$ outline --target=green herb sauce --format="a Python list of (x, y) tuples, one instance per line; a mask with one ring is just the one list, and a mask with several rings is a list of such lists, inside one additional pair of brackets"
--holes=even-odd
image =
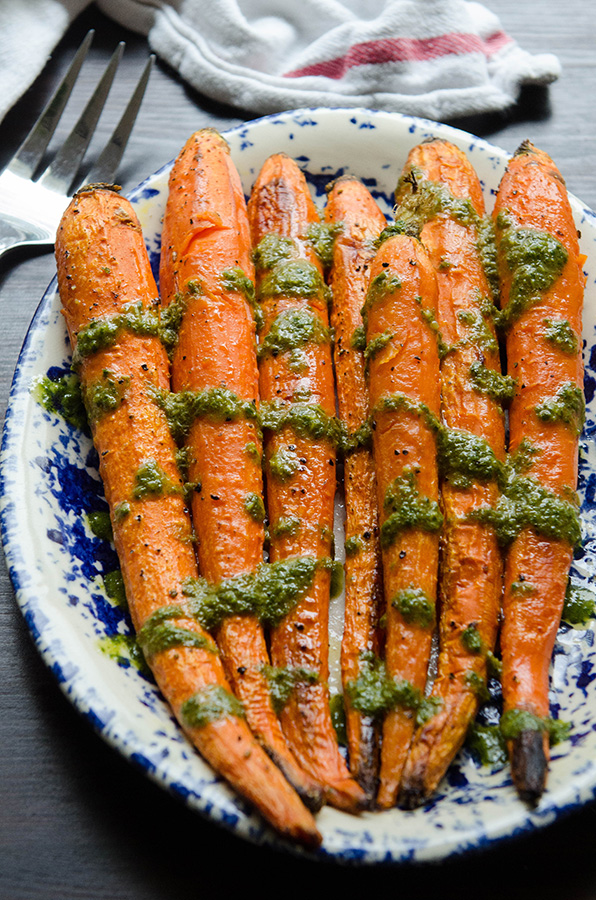
[(426, 307), (422, 307), (421, 302), (421, 298), (416, 298), (420, 307), (420, 314), (422, 319), (428, 326), (433, 333), (436, 339), (439, 358), (442, 359), (449, 353), (451, 348), (445, 343), (436, 318), (435, 312), (432, 308)]
[(290, 479), (300, 468), (300, 463), (296, 452), (287, 448), (282, 447), (270, 456), (268, 464), (271, 475), (282, 482)]
[(265, 275), (261, 284), (259, 294), (261, 299), (269, 297), (282, 296), (310, 297), (317, 296), (329, 299), (330, 293), (317, 267), (304, 259), (282, 261)]
[(561, 423), (568, 427), (573, 433), (579, 435), (582, 431), (585, 419), (585, 400), (583, 392), (577, 385), (567, 382), (561, 386), (554, 396), (545, 400), (535, 407), (536, 415), (541, 421), (551, 423)]
[(92, 424), (96, 422), (103, 416), (118, 409), (124, 399), (126, 391), (130, 383), (130, 378), (126, 376), (119, 376), (108, 369), (104, 369), (101, 377), (84, 385), (82, 391), (83, 398), (88, 415), (89, 422)]
[(567, 320), (546, 318), (544, 321), (546, 328), (544, 335), (546, 340), (567, 355), (574, 356), (578, 353), (579, 345), (578, 336)]
[(261, 670), (265, 676), (268, 683), (273, 708), (277, 715), (281, 713), (291, 696), (297, 685), (302, 684), (310, 685), (318, 683), (319, 679), (317, 673), (302, 667), (287, 667), (283, 668), (264, 665)]
[(150, 618), (137, 634), (137, 639), (146, 658), (150, 659), (158, 653), (172, 648), (185, 647), (200, 649), (217, 654), (218, 650), (211, 639), (190, 629), (175, 625), (168, 621), (159, 622)]
[(332, 723), (337, 737), (338, 743), (342, 746), (347, 746), (348, 740), (347, 733), (346, 717), (343, 694), (335, 693), (330, 695), (330, 710)]
[(115, 505), (114, 510), (114, 521), (118, 523), (124, 520), (130, 513), (130, 505), (127, 501), (123, 501)]
[(223, 719), (234, 718), (245, 718), (244, 708), (241, 702), (231, 693), (220, 685), (213, 684), (205, 687), (191, 697), (182, 704), (181, 711), (182, 718), (187, 727), (196, 728), (201, 728)]
[(333, 254), (336, 237), (343, 231), (343, 223), (328, 224), (326, 223), (312, 223), (307, 230), (307, 241), (311, 245), (321, 264), (326, 271), (331, 268), (333, 261)]
[(439, 470), (443, 477), (459, 488), (468, 488), (474, 480), (485, 482), (496, 479), (501, 475), (502, 466), (487, 441), (468, 432), (461, 430), (442, 427), (438, 432), (437, 437), (438, 462)]
[(75, 428), (88, 433), (89, 429), (87, 414), (82, 397), (80, 381), (77, 375), (69, 373), (54, 381), (47, 376), (41, 377), (34, 383), (33, 394), (37, 402), (47, 411), (61, 416)]
[(293, 516), (286, 517), (281, 517), (270, 526), (270, 534), (272, 538), (276, 538), (288, 536), (295, 536), (299, 531), (301, 524), (300, 518)]
[(388, 269), (386, 269), (374, 277), (370, 283), (366, 296), (365, 302), (361, 310), (365, 328), (367, 323), (368, 313), (372, 306), (394, 292), (400, 289), (402, 285), (401, 281), (397, 275)]
[(364, 356), (367, 368), (371, 360), (390, 343), (394, 336), (392, 332), (386, 330), (386, 331), (369, 340), (364, 351)]
[(470, 367), (469, 373), (471, 382), (476, 391), (486, 394), (498, 403), (505, 405), (511, 402), (515, 393), (516, 379), (508, 375), (503, 375), (496, 371), (487, 367), (481, 361), (474, 361)]
[(391, 605), (397, 609), (401, 614), (405, 622), (409, 624), (416, 624), (424, 628), (426, 628), (433, 624), (435, 619), (435, 607), (426, 593), (420, 588), (408, 588), (399, 591), (391, 601)]
[(571, 726), (561, 721), (550, 718), (540, 718), (528, 711), (516, 708), (508, 710), (502, 715), (500, 723), (501, 731), (505, 740), (514, 740), (527, 731), (539, 731), (548, 734), (551, 746), (556, 744), (568, 738)]
[(499, 350), (497, 339), (488, 325), (482, 311), (477, 312), (473, 310), (459, 310), (457, 319), (470, 328), (468, 340), (480, 349), (483, 353), (495, 353)]
[(270, 355), (276, 357), (281, 353), (288, 352), (301, 348), (309, 342), (317, 344), (329, 343), (332, 338), (332, 330), (323, 325), (319, 316), (314, 312), (308, 309), (301, 309), (293, 310), (289, 309), (283, 311), (276, 317), (261, 344), (258, 353), (259, 359)]
[(416, 715), (417, 725), (422, 725), (432, 717), (441, 705), (439, 698), (426, 698), (421, 691), (405, 680), (399, 681), (389, 676), (384, 662), (371, 653), (366, 652), (361, 654), (360, 672), (357, 678), (347, 683), (346, 693), (350, 703), (353, 708), (367, 715), (376, 718), (397, 707), (412, 710)]
[(248, 515), (256, 522), (261, 523), (264, 521), (266, 514), (263, 499), (259, 494), (251, 492), (245, 497), (244, 504), (244, 508)]
[(138, 644), (134, 635), (128, 634), (117, 634), (102, 637), (99, 642), (100, 650), (112, 659), (121, 667), (127, 668), (131, 665), (139, 671), (149, 675), (149, 670), (142, 652)]
[(147, 307), (141, 301), (125, 305), (120, 313), (91, 320), (89, 324), (80, 329), (77, 335), (76, 348), (73, 355), (72, 367), (76, 371), (82, 363), (83, 359), (101, 350), (110, 348), (115, 344), (123, 330), (127, 330), (138, 336), (151, 336), (161, 338), (161, 332), (158, 311), (153, 307)]
[(113, 601), (118, 606), (126, 609), (128, 605), (126, 595), (124, 582), (121, 570), (119, 568), (103, 574), (104, 588), (109, 599)]
[(596, 600), (596, 595), (590, 590), (580, 587), (569, 582), (567, 588), (562, 614), (562, 619), (572, 625), (582, 625), (595, 616), (596, 612), (595, 604)]
[(499, 725), (481, 725), (477, 723), (473, 723), (468, 730), (466, 743), (471, 752), (481, 765), (502, 768), (507, 764), (507, 752), (504, 738)]
[(180, 485), (174, 484), (155, 459), (149, 458), (143, 461), (135, 473), (132, 495), (134, 499), (141, 500), (162, 495), (167, 495), (178, 494), (182, 492)]
[(468, 653), (476, 655), (481, 653), (483, 650), (483, 642), (476, 623), (470, 623), (462, 633), (461, 638), (461, 642), (464, 648)]
[(362, 448), (370, 448), (372, 441), (372, 435), (373, 431), (371, 419), (367, 419), (355, 432), (348, 432), (344, 423), (342, 423), (342, 431), (340, 445), (342, 450), (346, 455)]
[(346, 539), (344, 546), (346, 557), (350, 557), (356, 555), (364, 549), (364, 544), (363, 540), (359, 537), (353, 536)]
[(227, 291), (242, 294), (253, 312), (253, 315), (257, 329), (261, 328), (263, 324), (263, 315), (256, 299), (255, 286), (253, 282), (244, 272), (240, 267), (233, 267), (222, 271), (221, 278), (222, 287)]
[(103, 540), (113, 542), (113, 532), (109, 512), (105, 510), (91, 511), (87, 515), (87, 519), (90, 528), (94, 535)]
[(295, 259), (298, 255), (298, 249), (295, 243), (291, 238), (283, 237), (274, 233), (269, 233), (262, 238), (257, 246), (253, 251), (253, 260), (257, 271), (261, 272), (272, 269), (281, 263), (291, 259)]
[[(170, 355), (178, 342), (180, 329), (188, 304), (188, 300), (187, 296), (177, 293), (171, 303), (160, 308), (159, 320), (161, 339)], [(197, 282), (192, 280), (188, 282), (187, 288), (190, 295), (201, 293), (202, 290)]]
[(503, 211), (497, 217), (498, 246), (505, 263), (512, 274), (511, 290), (508, 304), (501, 312), (499, 319), (500, 328), (508, 328), (528, 309), (541, 301), (543, 293), (553, 285), (561, 274), (568, 258), (567, 250), (558, 240), (549, 234), (534, 229), (517, 227), (509, 215)]
[(277, 401), (262, 403), (260, 409), (260, 420), (262, 428), (277, 432), (286, 427), (292, 428), (297, 435), (315, 440), (327, 440), (332, 444), (336, 446), (340, 443), (342, 435), (340, 423), (336, 417), (328, 415), (320, 405), (305, 403), (296, 403), (288, 404)]
[(409, 469), (405, 469), (402, 475), (397, 478), (387, 489), (384, 500), (384, 508), (389, 514), (381, 527), (381, 544), (384, 549), (392, 544), (400, 533), (408, 529), (417, 528), (428, 532), (435, 533), (442, 529), (443, 519), (438, 503), (419, 493), (414, 472)]
[(165, 391), (155, 391), (152, 398), (164, 412), (172, 435), (177, 444), (183, 444), (195, 420), (200, 417), (208, 417), (216, 421), (234, 421), (241, 417), (256, 421), (258, 416), (255, 404), (250, 401), (243, 401), (227, 388), (214, 388), (201, 391), (184, 391), (176, 393)]
[(481, 704), (486, 702), (491, 698), (485, 681), (477, 672), (471, 671), (467, 671), (465, 678), (465, 682), (471, 691), (477, 698)]
[(363, 325), (356, 327), (353, 332), (350, 343), (352, 349), (357, 350), (363, 352), (366, 348), (366, 336), (365, 329)]

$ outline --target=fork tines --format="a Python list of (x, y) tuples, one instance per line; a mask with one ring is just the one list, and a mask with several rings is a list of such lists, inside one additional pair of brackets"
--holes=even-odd
[[(52, 161), (37, 180), (39, 184), (58, 193), (68, 195), (75, 182), (76, 176), (104, 106), (125, 46), (125, 42), (120, 42), (113, 54), (98, 84), (75, 125)], [(64, 77), (27, 137), (6, 168), (21, 177), (31, 179), (42, 160), (69, 98), (95, 32), (91, 29), (78, 49)], [(154, 58), (151, 54), (142, 73), (135, 90), (116, 128), (93, 168), (84, 180), (88, 182), (109, 182), (113, 181), (137, 115), (147, 84)]]

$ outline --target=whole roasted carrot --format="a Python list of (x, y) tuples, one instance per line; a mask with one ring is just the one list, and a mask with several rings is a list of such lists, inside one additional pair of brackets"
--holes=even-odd
[[(436, 597), (440, 527), (443, 520), (438, 503), (438, 483), (436, 433), (440, 408), (439, 362), (436, 332), (433, 328), (437, 292), (435, 275), (425, 250), (417, 240), (401, 234), (384, 240), (372, 262), (369, 287), (363, 312), (366, 327), (370, 406), (373, 423), (373, 450), (377, 482), (386, 612), (385, 665), (389, 678), (380, 695), (386, 695), (391, 707), (384, 718), (378, 803), (382, 809), (394, 805), (416, 720), (424, 711), (423, 696), (430, 656)], [(353, 702), (364, 706), (358, 691), (353, 692)], [(362, 690), (367, 690), (367, 680), (361, 676)]]
[(512, 382), (500, 374), (499, 348), (496, 336), (493, 293), (487, 275), (495, 270), (494, 254), (484, 267), (482, 247), (485, 255), (492, 243), (484, 239), (487, 226), (480, 183), (465, 153), (449, 142), (436, 140), (419, 145), (410, 152), (397, 189), (395, 218), (417, 229), (437, 274), (438, 296), (435, 320), (442, 338), (441, 381), (441, 428), (439, 436), (442, 506), (445, 518), (442, 540), (440, 580), (440, 624), (438, 669), (431, 696), (441, 702), (439, 711), (419, 730), (412, 745), (402, 780), (399, 804), (412, 809), (432, 794), (463, 742), (486, 685), (486, 654), (493, 651), (497, 635), (502, 587), (502, 558), (493, 526), (470, 518), (471, 511), (496, 503), (499, 495), (498, 480), (504, 460), (505, 442), (503, 403), (511, 394)]
[(349, 685), (360, 675), (363, 653), (379, 654), (379, 638), (378, 627), (382, 601), (382, 579), (376, 482), (368, 431), (368, 389), (366, 381), (361, 310), (365, 299), (369, 265), (374, 254), (374, 242), (386, 223), (383, 214), (365, 186), (355, 178), (344, 176), (336, 181), (329, 192), (325, 212), (326, 221), (339, 230), (333, 245), (333, 262), (329, 274), (329, 284), (332, 290), (331, 321), (335, 335), (334, 352), (339, 414), (347, 432), (344, 469), (346, 515), (345, 528), (345, 611), (341, 655), (341, 664), (350, 769), (371, 800), (375, 796), (378, 771), (377, 729), (375, 718), (353, 707), (349, 698)]
[[(231, 576), (252, 572), (263, 562), (264, 516), (260, 433), (257, 421), (258, 387), (255, 324), (251, 302), (254, 298), (254, 272), (244, 194), (226, 142), (218, 133), (208, 128), (189, 137), (172, 168), (163, 227), (160, 272), (161, 303), (180, 320), (172, 360), (172, 381), (175, 409), (183, 408), (180, 423), (185, 424), (189, 481), (195, 485), (192, 497), (193, 522), (198, 541), (199, 572), (214, 585)], [(248, 722), (260, 741), (308, 804), (316, 809), (322, 802), (321, 792), (290, 753), (274, 709), (268, 677), (269, 658), (263, 629), (255, 614), (222, 615), (216, 636), (232, 688), (245, 705)]]
[(351, 777), (339, 752), (329, 710), (328, 671), (328, 610), (330, 590), (330, 558), (333, 535), (336, 447), (339, 431), (335, 413), (335, 399), (327, 305), (327, 291), (314, 247), (324, 235), (304, 177), (292, 159), (277, 154), (265, 162), (253, 188), (248, 207), (258, 278), (258, 294), (263, 318), (259, 350), (261, 417), (265, 435), (265, 466), (270, 535), (270, 555), (273, 562), (307, 554), (320, 561), (311, 589), (271, 632), (271, 657), (275, 668), (295, 674), (295, 686), (281, 713), (282, 726), (292, 750), (303, 767), (323, 785), (329, 803), (352, 812), (364, 806), (365, 794)]
[(59, 290), (97, 451), (133, 624), (159, 686), (185, 732), (203, 756), (284, 835), (310, 845), (321, 842), (313, 818), (283, 776), (255, 740), (245, 720), (243, 709), (227, 682), (218, 650), (209, 634), (201, 627), (188, 603), (188, 584), (196, 580), (197, 570), (184, 486), (176, 461), (176, 447), (158, 397), (169, 385), (169, 364), (162, 340), (156, 289), (139, 224), (131, 205), (114, 191), (90, 187), (78, 193), (63, 216), (56, 242)]
[(582, 428), (584, 411), (581, 346), (584, 275), (575, 226), (564, 182), (552, 159), (526, 141), (511, 159), (498, 191), (494, 212), (502, 290), (502, 325), (506, 332), (507, 369), (517, 382), (510, 413), (511, 474), (505, 490), (506, 504), (496, 510), (496, 522), (504, 540), (510, 541), (505, 570), (504, 617), (501, 635), (504, 711), (502, 726), (510, 751), (513, 780), (521, 797), (535, 804), (544, 790), (549, 759), (548, 670), (563, 604), (574, 545), (581, 539), (575, 492), (577, 480), (578, 436)]

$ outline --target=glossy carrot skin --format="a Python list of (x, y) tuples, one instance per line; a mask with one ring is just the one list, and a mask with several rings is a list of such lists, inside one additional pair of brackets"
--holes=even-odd
[[(329, 710), (328, 671), (328, 614), (330, 583), (329, 569), (319, 567), (311, 589), (271, 633), (271, 656), (274, 666), (303, 668), (317, 675), (316, 683), (298, 683), (280, 715), (284, 732), (299, 763), (324, 787), (328, 803), (352, 812), (365, 805), (364, 793), (351, 777), (339, 752)], [(324, 561), (330, 557), (333, 532), (336, 448), (327, 437), (316, 438), (287, 425), (278, 430), (265, 430), (265, 465), (268, 512), (271, 532), (270, 559), (274, 561), (307, 554)], [(308, 227), (320, 221), (303, 175), (291, 158), (278, 154), (266, 160), (253, 188), (248, 207), (253, 244), (255, 248), (266, 234), (289, 240), (290, 255), (321, 288), (305, 294), (274, 289), (260, 299), (264, 321), (260, 336), (262, 349), (279, 315), (295, 312), (307, 315), (324, 330), (328, 325), (327, 302), (320, 263), (307, 238)], [(335, 416), (335, 393), (329, 340), (306, 340), (298, 349), (298, 366), (290, 351), (262, 353), (259, 365), (261, 403), (283, 403), (289, 408), (298, 401), (319, 408), (326, 417)], [(296, 463), (284, 478), (272, 473), (271, 461), (279, 453), (291, 454)], [(288, 268), (284, 259), (279, 265), (257, 272), (258, 291), (262, 292), (266, 278)], [(295, 522), (293, 533), (280, 533), (279, 523)]]
[[(232, 696), (218, 652), (210, 636), (183, 610), (183, 583), (197, 574), (190, 519), (182, 493), (182, 481), (175, 462), (175, 446), (164, 414), (154, 400), (155, 390), (169, 387), (169, 360), (157, 336), (143, 336), (124, 326), (111, 346), (101, 348), (81, 360), (80, 375), (84, 394), (109, 372), (123, 388), (119, 404), (91, 421), (94, 438), (133, 624), (137, 632), (161, 608), (180, 603), (180, 613), (171, 622), (196, 636), (198, 646), (176, 646), (159, 649), (148, 659), (159, 687), (188, 736), (207, 761), (262, 813), (281, 834), (313, 847), (321, 841), (311, 814), (253, 737), (243, 716), (224, 714), (198, 726), (186, 713), (186, 703), (205, 689), (221, 689), (226, 697)], [(129, 203), (113, 191), (92, 188), (79, 193), (70, 204), (59, 227), (56, 244), (59, 289), (72, 346), (77, 348), (81, 331), (93, 322), (123, 313), (128, 304), (140, 302), (144, 310), (157, 310), (157, 292), (137, 218)], [(137, 470), (149, 459), (166, 475), (169, 489), (142, 497), (135, 493)]]
[[(350, 769), (371, 800), (375, 796), (378, 773), (377, 727), (373, 718), (354, 708), (350, 702), (347, 687), (360, 673), (362, 651), (379, 654), (379, 622), (382, 600), (382, 567), (379, 539), (376, 482), (371, 449), (366, 445), (347, 451), (344, 460), (344, 484), (346, 512), (345, 535), (347, 548), (345, 564), (345, 611), (341, 655), (341, 664)], [(333, 262), (328, 279), (332, 291), (331, 322), (335, 333), (334, 356), (337, 386), (339, 415), (349, 434), (353, 435), (366, 424), (368, 417), (368, 391), (363, 350), (353, 344), (362, 328), (361, 310), (365, 299), (369, 265), (374, 255), (373, 243), (386, 224), (385, 218), (369, 191), (357, 179), (345, 176), (337, 180), (329, 192), (325, 212), (326, 222), (343, 227), (334, 240)]]
[[(502, 559), (493, 527), (468, 518), (471, 511), (496, 502), (499, 492), (496, 475), (490, 480), (473, 480), (468, 487), (458, 487), (445, 478), (440, 486), (445, 522), (443, 529), (440, 580), (440, 618), (438, 672), (431, 694), (441, 701), (441, 709), (416, 734), (404, 772), (399, 804), (411, 808), (420, 804), (433, 793), (464, 740), (469, 725), (478, 710), (478, 679), (486, 680), (486, 652), (494, 650), (498, 627), (502, 587)], [(476, 388), (470, 374), (475, 364), (500, 374), (500, 363), (494, 319), (484, 314), (484, 341), (474, 340), (467, 316), (482, 317), (477, 298), (492, 306), (492, 295), (478, 250), (478, 221), (485, 213), (480, 182), (465, 154), (451, 143), (437, 140), (419, 145), (410, 152), (397, 195), (396, 219), (400, 220), (400, 200), (421, 189), (422, 179), (442, 186), (454, 199), (468, 201), (473, 214), (466, 220), (457, 220), (448, 208), (435, 213), (421, 228), (421, 238), (437, 275), (438, 296), (436, 319), (447, 351), (441, 362), (442, 420), (443, 426), (485, 439), (499, 462), (504, 462), (505, 444), (504, 413), (498, 399)], [(462, 637), (469, 626), (475, 626), (482, 645), (480, 653), (466, 648)], [(411, 171), (416, 172), (416, 187), (411, 180)]]
[[(557, 239), (567, 251), (567, 261), (555, 282), (540, 294), (539, 301), (525, 310), (507, 331), (506, 346), (508, 371), (517, 378), (517, 388), (510, 411), (510, 452), (514, 455), (524, 437), (537, 449), (528, 475), (556, 496), (569, 500), (577, 485), (578, 433), (560, 421), (546, 422), (538, 417), (536, 407), (556, 394), (562, 385), (570, 383), (583, 390), (583, 364), (581, 354), (582, 314), (584, 279), (576, 229), (563, 179), (549, 156), (528, 143), (523, 144), (511, 160), (498, 190), (494, 212), (502, 289), (502, 308), (507, 311), (512, 289), (512, 272), (507, 263), (499, 214), (511, 217), (515, 227), (546, 233)], [(504, 617), (501, 635), (504, 710), (524, 710), (542, 718), (548, 716), (548, 671), (565, 595), (573, 549), (567, 541), (545, 536), (528, 527), (512, 543), (507, 554), (505, 572)], [(549, 756), (548, 735), (539, 731), (524, 732), (509, 743), (514, 783), (522, 797), (532, 803), (537, 802), (545, 786)], [(578, 340), (578, 352), (566, 353), (545, 338), (548, 320), (567, 320)], [(511, 586), (519, 585), (520, 578), (535, 589), (521, 597)]]
[[(384, 290), (370, 306), (366, 318), (366, 333), (369, 346), (375, 338), (386, 333), (393, 335), (390, 341), (369, 360), (369, 398), (371, 414), (374, 419), (373, 450), (377, 482), (386, 606), (386, 639), (385, 656), (388, 675), (399, 681), (407, 681), (416, 690), (423, 691), (426, 683), (432, 638), (432, 625), (406, 621), (402, 613), (392, 602), (402, 590), (421, 589), (434, 607), (436, 597), (439, 544), (438, 529), (428, 530), (418, 525), (403, 528), (388, 544), (383, 539), (383, 530), (391, 514), (386, 503), (388, 492), (396, 480), (411, 477), (420, 496), (437, 505), (439, 494), (435, 434), (420, 404), (433, 417), (438, 418), (440, 411), (439, 363), (436, 336), (421, 314), (424, 310), (435, 311), (437, 299), (436, 278), (425, 250), (417, 240), (399, 234), (383, 242), (371, 265), (369, 293), (378, 278), (396, 279), (400, 286)], [(379, 789), (376, 803), (383, 809), (394, 805), (415, 724), (415, 712), (400, 706), (388, 712), (384, 720)], [(405, 397), (406, 405), (383, 409), (384, 400), (392, 397)]]
[[(242, 401), (258, 406), (258, 378), (254, 316), (247, 295), (230, 278), (234, 273), (255, 282), (244, 193), (225, 140), (216, 132), (207, 128), (190, 136), (175, 162), (169, 179), (169, 195), (164, 218), (160, 272), (161, 303), (166, 307), (182, 294), (185, 307), (172, 360), (172, 387), (175, 392), (225, 388)], [(242, 416), (229, 418), (202, 416), (193, 422), (186, 444), (190, 451), (189, 480), (201, 482), (201, 491), (193, 491), (192, 514), (198, 541), (199, 570), (204, 577), (215, 584), (230, 576), (253, 571), (263, 560), (264, 530), (262, 518), (255, 518), (247, 507), (247, 498), (257, 498), (262, 503), (263, 488), (260, 462), (261, 440), (256, 420)], [(229, 616), (216, 632), (227, 675), (237, 696), (244, 702), (251, 729), (311, 808), (319, 808), (322, 798), (319, 789), (296, 762), (287, 745), (273, 707), (264, 667), (270, 663), (263, 629), (254, 615)]]

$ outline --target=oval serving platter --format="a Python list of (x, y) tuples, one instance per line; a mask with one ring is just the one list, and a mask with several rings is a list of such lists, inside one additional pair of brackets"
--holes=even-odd
[[(196, 754), (176, 724), (150, 675), (137, 664), (126, 609), (107, 593), (118, 561), (111, 541), (97, 537), (90, 525), (93, 513), (107, 510), (91, 438), (39, 403), (41, 379), (58, 380), (70, 371), (70, 349), (54, 280), (41, 300), (21, 351), (12, 386), (4, 430), (0, 466), (1, 523), (3, 544), (18, 603), (41, 655), (70, 700), (109, 744), (197, 811), (249, 841), (300, 852), (275, 835)], [(593, 621), (579, 628), (561, 624), (551, 667), (551, 714), (573, 724), (570, 739), (554, 748), (547, 790), (538, 808), (531, 811), (516, 797), (507, 768), (481, 767), (466, 749), (462, 750), (432, 801), (416, 812), (393, 810), (354, 817), (326, 806), (317, 817), (324, 846), (310, 857), (363, 864), (437, 860), (545, 825), (596, 795), (596, 654)], [(256, 120), (225, 133), (247, 195), (266, 156), (281, 150), (294, 158), (304, 171), (316, 201), (322, 207), (326, 184), (346, 172), (361, 178), (389, 217), (393, 192), (410, 147), (429, 137), (444, 137), (464, 149), (478, 173), (489, 209), (508, 157), (504, 151), (466, 133), (430, 121), (363, 109), (297, 110)], [(583, 588), (590, 585), (596, 556), (596, 402), (596, 216), (572, 196), (572, 204), (586, 259), (587, 286), (584, 317), (587, 417), (580, 447), (580, 492), (584, 541), (572, 568), (572, 582)], [(165, 208), (169, 164), (131, 191), (156, 275), (159, 261), (161, 218)], [(341, 598), (332, 607), (333, 684), (338, 685), (337, 646), (341, 629)]]

